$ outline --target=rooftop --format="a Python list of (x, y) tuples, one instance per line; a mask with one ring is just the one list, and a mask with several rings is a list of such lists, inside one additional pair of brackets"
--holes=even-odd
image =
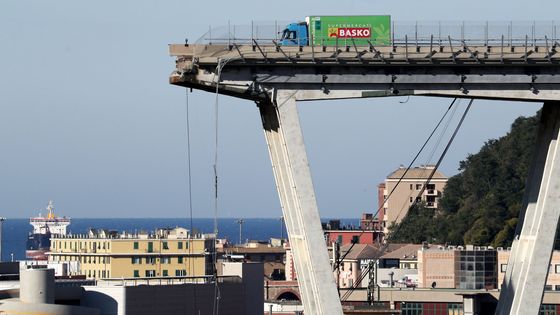
[[(356, 244), (350, 249), (351, 244), (347, 244), (340, 247), (340, 254), (342, 258), (345, 254), (346, 256), (345, 259), (346, 260), (372, 259), (377, 258), (382, 254), (382, 248), (380, 247), (369, 244)], [(347, 256), (346, 253), (350, 250)]]
[(392, 251), (388, 252), (382, 256), (380, 257), (383, 259), (416, 259), (418, 254), (418, 250), (422, 249), (422, 244), (400, 244), (403, 245), (403, 246)]
[[(400, 179), (404, 175), (403, 179), (427, 179), (431, 173), (436, 167), (432, 165), (423, 165), (425, 166), (415, 167), (408, 170), (402, 166), (397, 169), (387, 176), (387, 179)], [(446, 180), (449, 178), (440, 171), (436, 170), (432, 178), (433, 179), (442, 179)]]
[(155, 231), (147, 232), (149, 231), (140, 231), (132, 233), (127, 231), (120, 232), (106, 229), (96, 229), (90, 228), (86, 234), (79, 234), (57, 235), (52, 237), (52, 239), (99, 239), (122, 240), (130, 240), (135, 239), (139, 240), (148, 239), (166, 239), (170, 240), (175, 239), (210, 239), (214, 238), (214, 234), (191, 234), (188, 229), (180, 227), (173, 228), (160, 228)]

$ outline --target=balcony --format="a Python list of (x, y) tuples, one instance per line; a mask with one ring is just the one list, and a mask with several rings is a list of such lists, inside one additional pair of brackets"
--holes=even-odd
[(426, 189), (423, 194), (423, 195), (428, 196), (438, 196), (439, 192), (438, 190), (434, 189)]
[(426, 202), (426, 208), (437, 208), (438, 203), (436, 202)]

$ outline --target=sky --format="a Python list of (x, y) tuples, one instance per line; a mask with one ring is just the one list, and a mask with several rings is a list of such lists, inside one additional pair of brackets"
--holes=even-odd
[[(174, 69), (174, 60), (168, 54), (168, 44), (197, 39), (212, 26), (235, 24), (249, 25), (253, 21), (299, 21), (310, 15), (390, 14), (394, 20), (553, 20), (560, 7), (559, 1), (540, 1), (538, 6), (522, 1), (471, 1), (467, 3), (403, 1), (330, 0), (312, 1), (143, 1), (2, 0), (0, 9), (0, 215), (8, 218), (24, 218), (38, 214), (52, 199), (59, 214), (77, 218), (148, 217), (185, 217), (190, 215), (188, 192), (186, 114), (186, 89), (168, 84), (168, 77)], [(377, 210), (376, 186), (400, 164), (408, 164), (451, 101), (444, 98), (388, 98), (336, 101), (306, 102), (298, 105), (320, 212), (323, 217), (353, 218)], [(221, 96), (220, 105), (218, 164), (219, 217), (281, 217), (281, 211), (257, 108), (252, 102)], [(198, 91), (188, 94), (191, 123), (192, 210), (194, 217), (212, 217), (214, 206), (213, 180), (214, 132), (214, 94)], [(534, 114), (542, 104), (487, 101), (476, 101), (440, 170), (450, 176), (456, 174), (459, 162), (479, 150), (486, 140), (504, 135), (515, 118)], [(439, 153), (435, 153), (433, 160), (424, 155), (419, 163), (434, 163)], [(456, 115), (465, 107), (464, 101)]]

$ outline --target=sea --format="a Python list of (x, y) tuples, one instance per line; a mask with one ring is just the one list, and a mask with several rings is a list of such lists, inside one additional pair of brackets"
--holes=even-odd
[[(179, 218), (124, 218), (110, 219), (88, 218), (72, 218), (67, 233), (78, 234), (86, 234), (90, 228), (132, 232), (153, 231), (159, 228), (174, 227), (184, 227), (191, 230), (191, 219)], [(3, 223), (2, 240), (2, 261), (19, 260), (24, 260), (27, 236), (32, 231), (32, 227), (29, 223), (29, 219), (8, 219)], [(241, 226), (241, 242), (248, 240), (268, 240), (272, 238), (288, 238), (284, 223), (278, 218), (246, 218)], [(239, 243), (239, 226), (238, 219), (230, 218), (220, 218), (217, 220), (218, 226), (218, 238), (225, 238), (234, 243)], [(193, 218), (192, 231), (202, 233), (212, 233), (214, 229), (214, 218)], [(358, 226), (359, 219), (340, 219), (342, 224)], [(323, 219), (324, 223), (330, 219)]]

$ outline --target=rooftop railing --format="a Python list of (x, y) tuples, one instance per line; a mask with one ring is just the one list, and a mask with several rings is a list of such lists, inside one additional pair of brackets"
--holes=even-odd
[[(147, 277), (125, 278), (109, 278), (97, 280), (97, 286), (101, 286), (105, 287), (110, 286), (126, 286), (149, 285), (169, 285), (192, 284), (203, 284), (214, 283), (214, 276), (179, 276), (173, 277), (169, 277)], [(218, 276), (216, 279), (218, 283), (241, 283), (242, 281), (240, 277), (236, 276)]]

